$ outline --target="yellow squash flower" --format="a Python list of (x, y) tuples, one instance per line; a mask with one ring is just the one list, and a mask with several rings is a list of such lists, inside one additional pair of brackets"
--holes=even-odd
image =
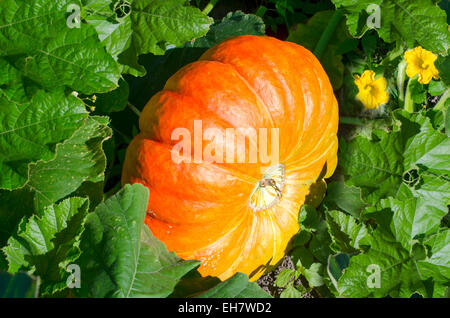
[(369, 70), (365, 70), (361, 76), (355, 74), (355, 79), (354, 84), (358, 87), (359, 93), (355, 96), (361, 101), (365, 108), (371, 109), (376, 108), (383, 104), (387, 103), (389, 99), (389, 96), (386, 89), (387, 85), (386, 79), (384, 77), (380, 77), (375, 80), (375, 72)]
[(414, 49), (406, 51), (404, 57), (407, 63), (407, 67), (406, 72), (409, 78), (419, 75), (418, 81), (422, 84), (428, 84), (432, 78), (437, 79), (439, 78), (437, 70), (434, 63), (438, 57), (430, 51), (423, 49), (420, 45)]

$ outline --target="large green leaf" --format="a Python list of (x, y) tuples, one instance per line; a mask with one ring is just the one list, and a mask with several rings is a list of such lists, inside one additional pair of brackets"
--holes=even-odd
[(361, 189), (354, 187), (350, 187), (346, 185), (343, 181), (333, 181), (327, 185), (327, 189), (326, 196), (324, 202), (328, 209), (340, 209), (350, 214), (354, 217), (358, 218), (365, 205), (361, 198)]
[(148, 202), (148, 190), (140, 184), (126, 186), (114, 196), (98, 206), (95, 211), (88, 216), (85, 225), (86, 229), (83, 235), (81, 246), (83, 253), (79, 261), (85, 282), (82, 286), (82, 294), (97, 297), (165, 297), (172, 293), (175, 286), (182, 276), (199, 265), (199, 261), (182, 261), (173, 253), (169, 253), (163, 243), (159, 241), (153, 236), (148, 227), (144, 225), (144, 219)]
[(23, 103), (27, 102), (30, 96), (34, 95), (35, 91), (38, 86), (30, 81), (25, 86), (25, 79), (22, 73), (12, 65), (5, 59), (0, 57), (0, 68), (2, 71), (0, 74), (0, 96), (4, 95), (7, 99), (14, 102)]
[(401, 123), (401, 136), (405, 143), (403, 155), (405, 171), (417, 167), (425, 167), (429, 170), (437, 174), (450, 174), (450, 168), (448, 164), (450, 161), (450, 138), (436, 130), (434, 128), (428, 117), (417, 114), (411, 115), (405, 112), (396, 112), (395, 116)]
[(375, 5), (379, 6), (380, 28), (376, 28), (377, 32), (384, 41), (389, 42), (405, 40), (410, 47), (414, 47), (417, 43), (427, 49), (437, 53), (446, 54), (450, 41), (450, 34), (448, 30), (446, 12), (439, 8), (437, 4), (440, 0), (332, 0), (336, 7), (343, 9), (347, 17), (347, 24), (352, 35), (360, 38), (369, 28), (366, 22), (369, 15), (367, 11), (369, 5)]
[(347, 184), (361, 188), (363, 199), (370, 203), (375, 203), (381, 198), (389, 196), (395, 196), (397, 189), (402, 182), (402, 178), (404, 170), (402, 163), (402, 147), (401, 140), (393, 133), (389, 134), (383, 131), (379, 131), (380, 140), (371, 140), (365, 137), (359, 136), (350, 142), (341, 141), (339, 152), (339, 164), (344, 168), (344, 172), (347, 177)]
[(394, 131), (388, 132), (380, 130), (374, 130), (371, 138), (359, 136), (349, 142), (342, 141), (340, 145), (339, 158), (349, 185), (360, 187), (363, 199), (369, 203), (376, 204), (379, 200), (390, 196), (406, 198), (413, 196), (431, 201), (427, 204), (443, 211), (447, 210), (446, 206), (450, 203), (449, 195), (450, 191), (450, 185), (448, 181), (448, 162), (450, 162), (450, 146), (448, 137), (434, 129), (429, 119), (421, 114), (410, 114), (404, 111), (398, 111), (394, 113), (400, 124), (393, 127)]
[(87, 11), (86, 21), (93, 26), (94, 26), (98, 34), (99, 39), (105, 47), (108, 53), (116, 59), (124, 51), (130, 46), (132, 33), (132, 25), (131, 18), (129, 14), (119, 19), (111, 8), (112, 4), (107, 1), (98, 1), (102, 7), (98, 9), (88, 5), (83, 8)]
[[(16, 234), (10, 237), (7, 245), (3, 250), (7, 257), (9, 265), (9, 272), (14, 273), (22, 269), (32, 269), (41, 272), (40, 265), (35, 263), (35, 257), (41, 255), (45, 254), (53, 250), (59, 251), (59, 248), (62, 243), (66, 243), (67, 239), (61, 241), (61, 238), (55, 239), (58, 235), (68, 228), (72, 231), (79, 231), (84, 217), (88, 210), (88, 203), (87, 199), (73, 197), (63, 201), (56, 205), (52, 205), (46, 208), (37, 215), (34, 215), (29, 219), (24, 218), (20, 224)], [(58, 267), (59, 261), (64, 259), (66, 255), (64, 255), (47, 259), (45, 266), (50, 267), (49, 262), (57, 262), (54, 267)], [(75, 235), (70, 235), (67, 240), (73, 244)], [(72, 224), (72, 219), (77, 219), (76, 224)]]
[(103, 141), (110, 137), (112, 132), (108, 126), (109, 120), (107, 117), (89, 116), (82, 127), (74, 133), (72, 137), (56, 147), (56, 157), (52, 161), (46, 162), (39, 162), (30, 166), (29, 180), (25, 186), (34, 192), (34, 201), (35, 209), (38, 210), (68, 195), (79, 188), (83, 182), (91, 182), (95, 183), (103, 181), (106, 163), (106, 159), (102, 147)]
[(425, 240), (424, 244), (428, 246), (432, 255), (423, 260), (417, 262), (418, 267), (421, 273), (425, 278), (432, 277), (436, 281), (447, 284), (448, 285), (450, 281), (450, 229), (445, 229), (430, 237)]
[[(368, 250), (350, 259), (350, 263), (338, 282), (338, 290), (340, 294), (350, 297), (366, 297), (370, 296), (381, 297), (389, 295), (393, 297), (410, 297), (413, 293), (418, 293), (426, 297), (446, 297), (446, 286), (450, 280), (450, 251), (449, 247), (450, 233), (448, 229), (436, 229), (436, 219), (431, 218), (429, 223), (425, 217), (420, 221), (420, 216), (414, 216), (416, 209), (413, 205), (414, 201), (420, 201), (416, 197), (407, 203), (391, 198), (388, 202), (382, 202), (383, 208), (380, 213), (387, 214), (391, 213), (387, 208), (391, 207), (393, 211), (391, 224), (390, 228), (383, 225), (378, 225), (377, 229), (364, 238), (364, 244), (370, 246)], [(430, 235), (431, 229), (435, 229), (437, 233)], [(379, 285), (375, 284), (378, 276)]]
[(75, 27), (69, 27), (66, 11), (70, 4), (80, 5), (78, 1), (64, 0), (53, 1), (45, 0), (26, 1), (22, 0), (5, 0), (0, 3), (0, 56), (8, 56), (8, 61), (22, 71), (24, 75), (48, 89), (60, 86), (68, 86), (73, 90), (88, 94), (99, 92), (105, 92), (117, 86), (120, 72), (117, 64), (101, 43), (94, 27), (81, 23), (79, 28)]
[(360, 247), (359, 245), (360, 241), (368, 235), (368, 231), (364, 224), (360, 223), (357, 223), (355, 219), (351, 216), (345, 213), (338, 211), (328, 211), (327, 216), (328, 230), (333, 241), (337, 246), (339, 251), (346, 253), (352, 253), (357, 251)]
[[(391, 234), (381, 229), (376, 229), (369, 238), (370, 249), (366, 252), (352, 257), (349, 265), (345, 270), (344, 274), (339, 278), (338, 285), (338, 289), (339, 293), (347, 297), (383, 297), (387, 295), (394, 297), (410, 297), (415, 291), (425, 296), (430, 296), (427, 291), (424, 283), (416, 265), (415, 261), (409, 254), (396, 240)], [(379, 279), (379, 285), (377, 285), (377, 275)]]
[(447, 211), (443, 211), (432, 207), (428, 205), (425, 199), (413, 197), (405, 200), (399, 200), (392, 197), (386, 200), (382, 200), (381, 205), (384, 208), (390, 208), (393, 212), (392, 221), (390, 227), (396, 239), (407, 251), (411, 251), (416, 238), (419, 236), (429, 235), (437, 231), (440, 225), (442, 219), (447, 213)]
[(141, 76), (145, 74), (145, 69), (137, 63), (137, 56), (142, 54), (151, 53), (160, 55), (165, 53), (167, 48), (181, 46), (186, 42), (202, 36), (207, 33), (209, 27), (213, 20), (196, 8), (192, 7), (184, 0), (136, 0), (132, 3), (130, 17), (131, 21), (132, 35), (130, 47), (119, 56), (119, 63), (126, 65), (124, 71), (136, 76)]
[(0, 189), (14, 189), (23, 186), (29, 177), (29, 164), (39, 161), (48, 161), (54, 158), (57, 144), (70, 137), (82, 124), (87, 115), (84, 105), (81, 100), (71, 95), (66, 96), (61, 92), (55, 92), (51, 94), (39, 91), (30, 102), (20, 104), (11, 101), (0, 95)]

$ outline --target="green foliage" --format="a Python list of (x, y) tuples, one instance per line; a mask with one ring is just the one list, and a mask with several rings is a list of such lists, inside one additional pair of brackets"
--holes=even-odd
[(47, 89), (66, 86), (73, 90), (88, 94), (107, 91), (115, 87), (119, 78), (119, 71), (113, 59), (105, 50), (99, 40), (95, 29), (90, 25), (83, 25), (79, 28), (69, 28), (66, 23), (66, 8), (74, 1), (62, 0), (57, 1), (39, 0), (32, 2), (16, 0), (1, 1), (0, 25), (5, 26), (0, 29), (0, 56), (8, 57), (5, 59), (25, 77), (37, 83)]
[(446, 13), (436, 4), (440, 1), (432, 0), (418, 0), (414, 1), (406, 0), (365, 0), (361, 1), (347, 0), (332, 0), (336, 7), (344, 10), (347, 17), (347, 23), (350, 33), (356, 37), (361, 37), (369, 28), (367, 21), (369, 14), (374, 14), (374, 9), (368, 9), (370, 5), (375, 5), (379, 6), (380, 28), (376, 28), (377, 32), (383, 40), (389, 43), (396, 41), (405, 41), (409, 47), (414, 47), (417, 43), (427, 49), (446, 56), (450, 41), (450, 34), (448, 29)]
[(50, 206), (44, 209), (39, 215), (35, 215), (27, 220), (24, 218), (20, 224), (17, 233), (8, 240), (8, 244), (3, 250), (9, 263), (8, 271), (14, 273), (20, 270), (28, 270), (38, 276), (44, 281), (41, 287), (41, 292), (51, 294), (61, 289), (65, 289), (65, 277), (68, 275), (64, 268), (69, 264), (73, 254), (77, 252), (78, 238), (83, 230), (82, 224), (88, 209), (88, 203), (87, 199), (73, 197), (64, 201), (59, 204)]
[[(444, 135), (433, 128), (428, 118), (420, 114), (411, 115), (404, 112), (396, 112), (395, 117), (400, 123), (393, 128), (398, 129), (389, 133), (381, 130), (375, 130), (371, 139), (360, 136), (350, 142), (342, 141), (340, 151), (340, 163), (344, 170), (344, 174), (348, 176), (348, 184), (362, 188), (362, 196), (365, 201), (375, 205), (381, 198), (389, 196), (400, 196), (407, 199), (411, 195), (431, 200), (430, 204), (444, 212), (448, 203), (448, 183), (441, 175), (449, 173), (447, 163), (449, 159), (449, 139)], [(408, 173), (414, 170), (420, 170), (421, 178), (412, 180)]]
[[(295, 267), (282, 270), (276, 278), (274, 287), (282, 288), (281, 298), (300, 298), (306, 294), (324, 297), (409, 297), (414, 294), (426, 297), (449, 297), (450, 277), (449, 207), (450, 201), (450, 122), (449, 111), (450, 63), (447, 54), (450, 37), (444, 11), (437, 6), (438, 0), (311, 1), (275, 0), (262, 1), (233, 12), (211, 11), (215, 21), (204, 12), (205, 1), (166, 0), (54, 0), (2, 0), (0, 7), (0, 297), (70, 296), (107, 297), (270, 297), (267, 293), (240, 272), (224, 282), (215, 277), (202, 277), (198, 271), (199, 261), (180, 259), (155, 237), (144, 223), (149, 190), (138, 184), (121, 188), (120, 175), (127, 145), (138, 132), (138, 113), (155, 93), (162, 89), (167, 79), (182, 67), (196, 60), (209, 48), (228, 38), (245, 34), (266, 35), (265, 25), (282, 40), (289, 33), (288, 39), (316, 52), (335, 89), (341, 116), (338, 169), (328, 184), (326, 197), (317, 208), (304, 204), (299, 214), (300, 231), (293, 239), (290, 255)], [(365, 111), (355, 97), (357, 93), (353, 76), (369, 69), (386, 78), (391, 101), (377, 109)], [(407, 78), (402, 61), (405, 50), (418, 45), (440, 55), (435, 63), (440, 77), (426, 85)], [(367, 25), (368, 4), (380, 4), (381, 27), (370, 31)], [(67, 285), (71, 263), (81, 267), (81, 289), (70, 289)]]
[(87, 116), (83, 103), (72, 95), (66, 96), (61, 92), (56, 92), (52, 94), (47, 94), (40, 90), (28, 103), (16, 103), (0, 95), (0, 168), (2, 172), (0, 176), (0, 189), (12, 190), (23, 186), (27, 182), (29, 175), (29, 164), (39, 161), (45, 162), (51, 160), (55, 157), (56, 144), (62, 142), (71, 136), (83, 123)]

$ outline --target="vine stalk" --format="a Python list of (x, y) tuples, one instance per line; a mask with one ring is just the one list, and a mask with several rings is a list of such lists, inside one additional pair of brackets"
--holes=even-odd
[(438, 102), (435, 106), (434, 109), (439, 110), (443, 110), (444, 106), (445, 106), (446, 102), (450, 96), (450, 89), (447, 89), (441, 97)]
[(210, 0), (209, 2), (203, 10), (202, 13), (205, 13), (203, 14), (207, 15), (211, 12), (214, 7), (219, 1), (220, 0)]
[(324, 51), (328, 44), (328, 43), (336, 28), (340, 22), (344, 15), (342, 10), (338, 9), (334, 13), (329, 22), (327, 26), (323, 32), (313, 52), (315, 56), (316, 56), (319, 60), (322, 55)]

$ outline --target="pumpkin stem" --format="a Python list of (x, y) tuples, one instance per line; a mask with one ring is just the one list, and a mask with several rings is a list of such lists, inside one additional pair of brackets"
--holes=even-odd
[(277, 185), (274, 179), (270, 178), (263, 178), (260, 182), (260, 187), (263, 188), (267, 186), (270, 186), (274, 188), (277, 193), (278, 197), (281, 197), (281, 191)]
[(269, 209), (273, 206), (278, 203), (282, 196), (282, 192), (284, 187), (285, 179), (285, 170), (283, 164), (277, 164), (267, 168), (264, 175), (261, 179), (256, 185), (249, 199), (249, 205), (252, 210), (256, 212)]

